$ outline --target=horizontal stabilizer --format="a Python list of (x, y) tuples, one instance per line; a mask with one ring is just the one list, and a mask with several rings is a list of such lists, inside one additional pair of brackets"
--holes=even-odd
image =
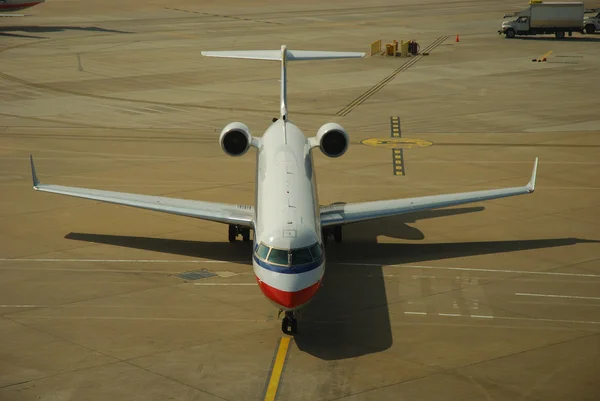
[[(266, 60), (281, 61), (283, 53), (281, 50), (237, 50), (233, 51), (201, 51), (201, 55), (211, 57), (232, 58)], [(361, 58), (365, 56), (365, 53), (357, 52), (314, 51), (297, 50), (286, 50), (285, 54), (287, 61), (298, 60), (317, 60), (334, 59), (357, 58)]]
[(204, 56), (212, 57), (229, 58), (251, 59), (264, 60), (281, 60), (281, 50), (250, 50), (248, 51), (203, 51), (200, 53)]
[(312, 51), (302, 50), (288, 50), (284, 44), (279, 50), (243, 50), (221, 51), (201, 51), (202, 56), (228, 58), (250, 59), (280, 61), (281, 63), (281, 75), (280, 114), (280, 118), (284, 120), (288, 119), (286, 72), (287, 61), (300, 60), (319, 60), (334, 59), (361, 58), (365, 56), (365, 53), (359, 52)]
[(365, 56), (365, 52), (344, 52), (322, 51), (289, 50), (288, 51), (288, 60), (308, 60), (331, 59), (338, 59), (357, 58), (361, 58)]

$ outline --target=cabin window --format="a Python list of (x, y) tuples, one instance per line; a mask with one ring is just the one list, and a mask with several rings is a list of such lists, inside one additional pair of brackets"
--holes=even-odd
[(258, 246), (256, 253), (256, 255), (260, 258), (264, 260), (267, 260), (267, 256), (269, 252), (269, 248), (262, 243)]
[(288, 250), (284, 250), (272, 248), (267, 260), (272, 263), (280, 265), (288, 265)]
[(300, 248), (302, 249), (297, 249), (291, 250), (291, 254), (292, 258), (291, 259), (292, 265), (299, 265), (306, 264), (312, 262), (313, 259), (310, 252), (308, 248)]

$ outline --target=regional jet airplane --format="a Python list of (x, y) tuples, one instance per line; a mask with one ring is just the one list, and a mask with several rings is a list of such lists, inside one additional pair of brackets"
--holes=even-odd
[(280, 114), (261, 137), (253, 136), (249, 128), (241, 122), (231, 122), (220, 133), (219, 142), (224, 153), (230, 156), (242, 156), (252, 147), (257, 148), (256, 195), (255, 206), (228, 204), (52, 185), (40, 184), (31, 158), (33, 186), (35, 190), (66, 195), (214, 221), (229, 225), (229, 241), (234, 242), (240, 235), (243, 241), (250, 241), (250, 231), (254, 231), (253, 246), (253, 268), (260, 290), (286, 315), (282, 320), (282, 331), (295, 333), (298, 329), (295, 311), (307, 304), (319, 288), (325, 270), (325, 255), (324, 242), (331, 236), (337, 242), (341, 241), (342, 225), (408, 213), (530, 193), (534, 191), (537, 166), (536, 158), (531, 179), (526, 186), (422, 197), (320, 206), (318, 200), (312, 154), (312, 148), (319, 148), (322, 153), (331, 158), (341, 157), (348, 149), (349, 137), (345, 129), (337, 123), (326, 123), (311, 137), (307, 138), (299, 128), (289, 119), (286, 95), (286, 67), (288, 61), (357, 58), (363, 57), (364, 53), (289, 50), (283, 45), (280, 50), (240, 51), (202, 51), (203, 56), (272, 60), (281, 61), (281, 77)]
[(34, 0), (36, 1), (28, 0), (0, 0), (0, 17), (24, 17), (24, 14), (4, 14), (4, 12), (10, 12), (19, 11), (24, 9), (29, 8), (42, 3), (46, 0)]

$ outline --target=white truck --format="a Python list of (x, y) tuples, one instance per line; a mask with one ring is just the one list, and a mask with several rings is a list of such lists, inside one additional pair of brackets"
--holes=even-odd
[(596, 9), (589, 9), (591, 10), (586, 10), (586, 14), (584, 18), (583, 25), (584, 32), (588, 34), (592, 34), (600, 30), (600, 10)]
[(518, 35), (555, 34), (557, 39), (563, 39), (566, 32), (571, 36), (573, 32), (582, 32), (583, 28), (582, 23), (584, 19), (584, 2), (544, 2), (540, 0), (531, 0), (528, 8), (510, 15), (505, 15), (504, 18), (511, 18), (503, 21), (499, 34), (505, 33), (506, 38), (513, 38)]

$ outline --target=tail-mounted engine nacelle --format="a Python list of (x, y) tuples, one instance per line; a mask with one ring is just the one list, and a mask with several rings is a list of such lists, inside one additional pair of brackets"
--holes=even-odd
[(245, 124), (238, 122), (234, 122), (227, 125), (222, 131), (219, 138), (219, 142), (222, 149), (228, 156), (242, 156), (247, 152), (252, 142), (252, 137), (249, 129)]
[(349, 137), (346, 131), (337, 123), (327, 123), (320, 127), (316, 136), (321, 151), (327, 156), (333, 158), (340, 157), (347, 151), (349, 144)]

